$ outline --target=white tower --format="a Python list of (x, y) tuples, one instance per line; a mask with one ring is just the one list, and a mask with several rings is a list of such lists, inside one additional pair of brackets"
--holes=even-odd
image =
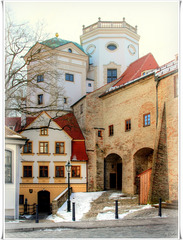
[(103, 21), (99, 18), (97, 22), (87, 27), (83, 26), (83, 33), (80, 38), (82, 46), (86, 52), (90, 55), (90, 66), (88, 74), (88, 84), (92, 84), (89, 82), (94, 79), (94, 89), (98, 88), (109, 82), (113, 81), (121, 75), (131, 63), (138, 59), (139, 55), (139, 41), (140, 37), (137, 33), (137, 26), (133, 27), (127, 23), (123, 17), (123, 21), (115, 22), (107, 21)]

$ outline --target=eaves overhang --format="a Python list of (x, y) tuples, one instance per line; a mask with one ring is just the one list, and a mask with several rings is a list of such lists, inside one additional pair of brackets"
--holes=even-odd
[(174, 70), (161, 76), (156, 76), (156, 79), (154, 80), (159, 81), (165, 78), (178, 72), (178, 69), (177, 69), (175, 70)]
[(78, 103), (87, 96), (85, 95), (82, 97), (77, 101), (73, 104), (70, 106), (72, 107), (76, 105)]

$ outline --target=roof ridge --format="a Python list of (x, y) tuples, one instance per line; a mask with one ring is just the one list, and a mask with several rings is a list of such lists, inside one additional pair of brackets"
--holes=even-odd
[[(145, 57), (145, 59), (142, 64), (138, 70), (135, 74), (136, 76), (137, 74), (137, 73), (141, 72), (143, 67), (147, 61), (150, 56), (150, 53), (149, 53), (143, 57)], [(133, 77), (132, 78), (133, 80)]]

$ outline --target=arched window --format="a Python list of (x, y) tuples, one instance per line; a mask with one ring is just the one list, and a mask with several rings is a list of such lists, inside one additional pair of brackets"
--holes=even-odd
[(5, 183), (12, 183), (12, 152), (7, 150), (5, 152)]

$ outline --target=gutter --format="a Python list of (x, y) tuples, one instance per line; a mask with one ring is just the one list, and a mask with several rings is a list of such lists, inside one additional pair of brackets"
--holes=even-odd
[(157, 79), (159, 78), (155, 76), (156, 86), (156, 129), (158, 125), (158, 113), (159, 115), (158, 108), (158, 87), (160, 79)]

